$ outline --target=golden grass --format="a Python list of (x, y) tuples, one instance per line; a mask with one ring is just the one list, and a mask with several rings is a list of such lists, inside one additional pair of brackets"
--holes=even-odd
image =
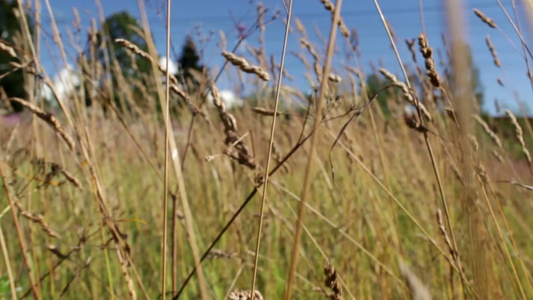
[[(8, 271), (0, 281), (9, 291), (0, 298), (75, 299), (167, 299), (380, 299), (527, 299), (532, 297), (533, 236), (530, 204), (532, 187), (530, 123), (507, 110), (508, 120), (496, 120), (475, 110), (470, 89), (461, 78), (465, 62), (459, 59), (464, 50), (455, 37), (462, 27), (451, 29), (447, 43), (454, 59), (446, 63), (457, 76), (451, 83), (435, 62), (427, 33), (406, 39), (412, 62), (406, 64), (400, 55), (390, 25), (378, 2), (374, 1), (403, 73), (400, 80), (389, 65), (377, 70), (389, 84), (375, 95), (367, 94), (365, 70), (359, 66), (356, 42), (350, 47), (355, 63), (339, 70), (332, 67), (338, 37), (354, 37), (340, 16), (342, 1), (321, 1), (328, 15), (332, 16), (328, 45), (312, 44), (303, 21), (285, 19), (287, 41), (300, 44), (301, 49), (290, 53), (306, 66), (305, 76), (316, 92), (308, 97), (300, 91), (291, 91), (283, 82), (290, 76), (282, 61), (265, 55), (265, 31), (284, 13), (272, 12), (263, 4), (257, 5), (255, 22), (233, 49), (258, 32), (257, 48), (248, 40), (249, 55), (237, 57), (220, 31), (218, 48), (208, 50), (227, 59), (216, 74), (212, 69), (192, 73), (196, 85), (166, 72), (159, 62), (143, 3), (139, 0), (142, 22), (138, 31), (148, 43), (148, 52), (124, 38), (96, 45), (96, 19), (87, 45), (76, 45), (77, 52), (86, 47), (86, 57), (78, 59), (80, 91), (61, 99), (36, 54), (40, 46), (23, 30), (22, 39), (13, 44), (0, 42), (0, 50), (17, 60), (11, 64), (26, 73), (28, 97), (10, 99), (26, 107), (31, 121), (0, 133), (1, 212), (0, 243), (2, 256), (0, 269)], [(129, 79), (111, 56), (95, 60), (97, 49), (111, 49), (126, 48), (129, 54), (151, 63), (150, 72)], [(257, 99), (236, 108), (225, 103), (217, 86), (221, 73), (237, 85), (248, 85), (257, 91)], [(53, 16), (53, 38), (64, 66), (69, 61)], [(59, 111), (42, 99), (37, 86), (48, 84), (56, 98)], [(508, 82), (505, 66), (499, 59), (490, 37), (485, 40), (495, 64)], [(473, 11), (482, 22), (497, 29), (495, 22), (478, 10)], [(446, 12), (451, 20), (459, 12), (451, 3)], [(386, 91), (395, 91), (380, 105), (376, 99)], [(276, 82), (275, 93), (265, 87)], [(405, 112), (406, 105), (415, 109), (417, 113)], [(530, 56), (524, 45), (520, 56)], [(28, 21), (20, 18), (22, 28)], [(290, 15), (292, 3), (285, 10)]]

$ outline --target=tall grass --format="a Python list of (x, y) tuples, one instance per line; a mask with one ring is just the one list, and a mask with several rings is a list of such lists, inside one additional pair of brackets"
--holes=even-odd
[[(302, 299), (525, 299), (532, 298), (533, 243), (531, 194), (533, 177), (529, 152), (533, 138), (528, 119), (508, 111), (509, 119), (498, 120), (480, 113), (468, 82), (464, 48), (458, 36), (465, 26), (458, 21), (462, 13), (474, 13), (491, 28), (498, 25), (481, 11), (464, 12), (451, 1), (446, 11), (450, 26), (448, 66), (436, 67), (430, 42), (436, 38), (424, 32), (407, 43), (414, 59), (402, 57), (378, 0), (374, 2), (403, 72), (398, 77), (385, 66), (378, 70), (384, 87), (376, 94), (367, 93), (365, 78), (372, 71), (361, 68), (356, 44), (350, 42), (351, 33), (342, 19), (341, 2), (320, 1), (332, 19), (329, 38), (324, 46), (311, 43), (303, 23), (292, 16), (292, 0), (279, 15), (259, 4), (256, 21), (229, 52), (223, 34), (218, 49), (208, 49), (226, 60), (217, 73), (214, 69), (192, 72), (195, 85), (171, 74), (156, 63), (159, 59), (142, 0), (138, 1), (141, 17), (139, 32), (149, 45), (146, 52), (124, 38), (98, 45), (95, 37), (102, 12), (89, 31), (88, 44), (74, 44), (80, 87), (66, 98), (59, 93), (41, 64), (39, 35), (51, 36), (61, 55), (57, 67), (71, 62), (53, 16), (49, 0), (43, 2), (52, 18), (52, 34), (36, 26), (31, 37), (25, 14), (19, 12), (21, 34), (15, 45), (0, 40), (1, 50), (17, 58), (16, 66), (25, 72), (27, 97), (9, 99), (26, 107), (28, 120), (0, 132), (0, 248), (2, 253), (0, 283), (3, 298), (74, 299), (176, 298), (186, 299)], [(292, 74), (284, 67), (285, 46), (279, 60), (267, 57), (263, 35), (271, 23), (285, 20), (287, 40), (300, 40), (301, 50), (291, 53), (306, 66), (306, 74)], [(121, 47), (153, 66), (148, 73), (136, 78), (127, 78), (113, 56), (95, 60), (98, 49)], [(258, 96), (241, 107), (228, 107), (216, 84), (221, 77), (252, 87)], [(348, 43), (352, 64), (342, 70), (332, 67), (336, 45)], [(288, 76), (305, 76), (316, 91), (310, 96), (283, 83)], [(55, 96), (54, 103), (43, 100), (40, 86), (47, 85)], [(505, 68), (497, 58), (497, 45), (486, 39), (497, 68)], [(234, 52), (246, 39), (250, 54), (242, 57)], [(528, 61), (532, 58), (526, 43), (518, 53)], [(169, 57), (172, 26), (167, 26), (167, 62)], [(390, 96), (383, 104), (376, 99), (383, 92)], [(516, 33), (524, 43), (522, 28), (515, 25)], [(259, 36), (256, 49), (251, 36)]]

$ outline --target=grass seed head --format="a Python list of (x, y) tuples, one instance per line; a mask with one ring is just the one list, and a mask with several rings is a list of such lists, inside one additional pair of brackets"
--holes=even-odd
[(486, 16), (483, 12), (478, 9), (473, 9), (474, 12), (478, 18), (479, 18), (490, 27), (492, 28), (496, 28), (496, 25), (494, 21), (490, 18)]

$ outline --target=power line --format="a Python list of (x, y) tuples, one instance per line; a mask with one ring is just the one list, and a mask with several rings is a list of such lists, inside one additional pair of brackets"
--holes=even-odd
[[(231, 18), (225, 16), (221, 16), (220, 15), (208, 16), (177, 16), (171, 17), (171, 22), (180, 21), (191, 21), (206, 20), (210, 23), (219, 23), (232, 22)], [(383, 9), (383, 14), (389, 15), (418, 14), (418, 7), (408, 8), (401, 7), (403, 8), (387, 9)], [(366, 10), (358, 11), (352, 10), (354, 11), (346, 11), (342, 13), (343, 18), (350, 17), (362, 17), (377, 16), (377, 12), (374, 10)], [(316, 12), (318, 13), (295, 13), (295, 17), (302, 19), (331, 18), (330, 14)], [(468, 5), (467, 9), (478, 8), (478, 9), (499, 8), (499, 4), (494, 3), (479, 2)], [(424, 13), (441, 13), (445, 11), (441, 6), (424, 7)], [(238, 20), (255, 20), (256, 16), (247, 14), (239, 17)], [(68, 20), (65, 16), (61, 18), (56, 18), (56, 23), (63, 24), (72, 21), (72, 19)], [(161, 21), (158, 17), (151, 17), (147, 17), (149, 21)], [(41, 21), (50, 23), (52, 19), (46, 18)], [(508, 8), (511, 8), (508, 3)]]

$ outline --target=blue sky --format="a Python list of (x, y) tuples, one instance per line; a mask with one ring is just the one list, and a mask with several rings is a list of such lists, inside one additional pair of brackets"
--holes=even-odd
[[(493, 19), (496, 23), (511, 39), (516, 46), (521, 47), (519, 39), (496, 1), (473, 0), (465, 2), (468, 25), (464, 35), (468, 36), (474, 57), (474, 62), (480, 69), (482, 83), (485, 89), (485, 110), (495, 114), (494, 100), (498, 99), (500, 106), (517, 110), (515, 95), (533, 109), (531, 86), (526, 75), (527, 70), (522, 56), (497, 29), (492, 29), (477, 19), (471, 9), (477, 8)], [(171, 24), (173, 44), (178, 52), (186, 35), (191, 32), (196, 24), (200, 24), (204, 35), (214, 30), (213, 40), (205, 50), (206, 64), (210, 66), (221, 65), (222, 59), (216, 48), (219, 29), (226, 33), (230, 50), (237, 41), (237, 32), (234, 25), (234, 21), (250, 26), (255, 21), (257, 1), (243, 0), (195, 0), (193, 1), (173, 1)], [(375, 8), (372, 0), (357, 1), (353, 0), (343, 0), (342, 16), (349, 28), (357, 28), (362, 55), (360, 61), (366, 73), (370, 73), (370, 62), (381, 65), (399, 75), (399, 67), (382, 24)], [(417, 37), (422, 31), (417, 0), (400, 1), (392, 0), (381, 0), (380, 4), (398, 39), (398, 44), (404, 62), (411, 62), (411, 57), (403, 40)], [(83, 29), (88, 29), (91, 18), (98, 18), (98, 11), (95, 2), (88, 0), (50, 0), (57, 21), (63, 36), (64, 41), (68, 43), (67, 28), (71, 30), (74, 17), (72, 10), (76, 6), (80, 15)], [(326, 38), (329, 33), (331, 17), (318, 0), (295, 0), (293, 8), (294, 16), (299, 18), (304, 24), (312, 42), (320, 45), (320, 40), (314, 32), (317, 27)], [(441, 33), (446, 32), (443, 1), (423, 0), (426, 31), (431, 46), (442, 49)], [(166, 13), (166, 0), (144, 0), (156, 45), (161, 55), (165, 54), (165, 31), (164, 20)], [(278, 20), (267, 27), (265, 39), (267, 55), (274, 54), (279, 63), (284, 31), (283, 21)], [(140, 16), (137, 0), (104, 0), (102, 5), (105, 16), (125, 9), (135, 17)], [(286, 68), (295, 80), (287, 83), (305, 91), (310, 90), (303, 75), (305, 70), (303, 65), (292, 56), (287, 55)], [(43, 45), (42, 56), (43, 63), (50, 74), (57, 73), (64, 65), (54, 66), (52, 56), (59, 62), (57, 49), (49, 50)], [(495, 68), (484, 40), (488, 34), (491, 38), (505, 71)], [(262, 3), (272, 12), (279, 9), (284, 13), (281, 0), (266, 0)], [(334, 67), (340, 69), (347, 63), (341, 54), (334, 58)], [(50, 17), (43, 9), (43, 28), (50, 32)], [(293, 35), (289, 42), (289, 50), (299, 50), (299, 42)], [(527, 31), (529, 25), (518, 7), (523, 29)], [(511, 0), (502, 0), (505, 8), (513, 15)], [(232, 84), (223, 79), (219, 84), (221, 88), (232, 88)], [(257, 36), (252, 36), (249, 40), (250, 45), (258, 45)], [(505, 87), (500, 87), (496, 81), (497, 77), (503, 80)], [(529, 32), (526, 36), (527, 41), (531, 41)]]

